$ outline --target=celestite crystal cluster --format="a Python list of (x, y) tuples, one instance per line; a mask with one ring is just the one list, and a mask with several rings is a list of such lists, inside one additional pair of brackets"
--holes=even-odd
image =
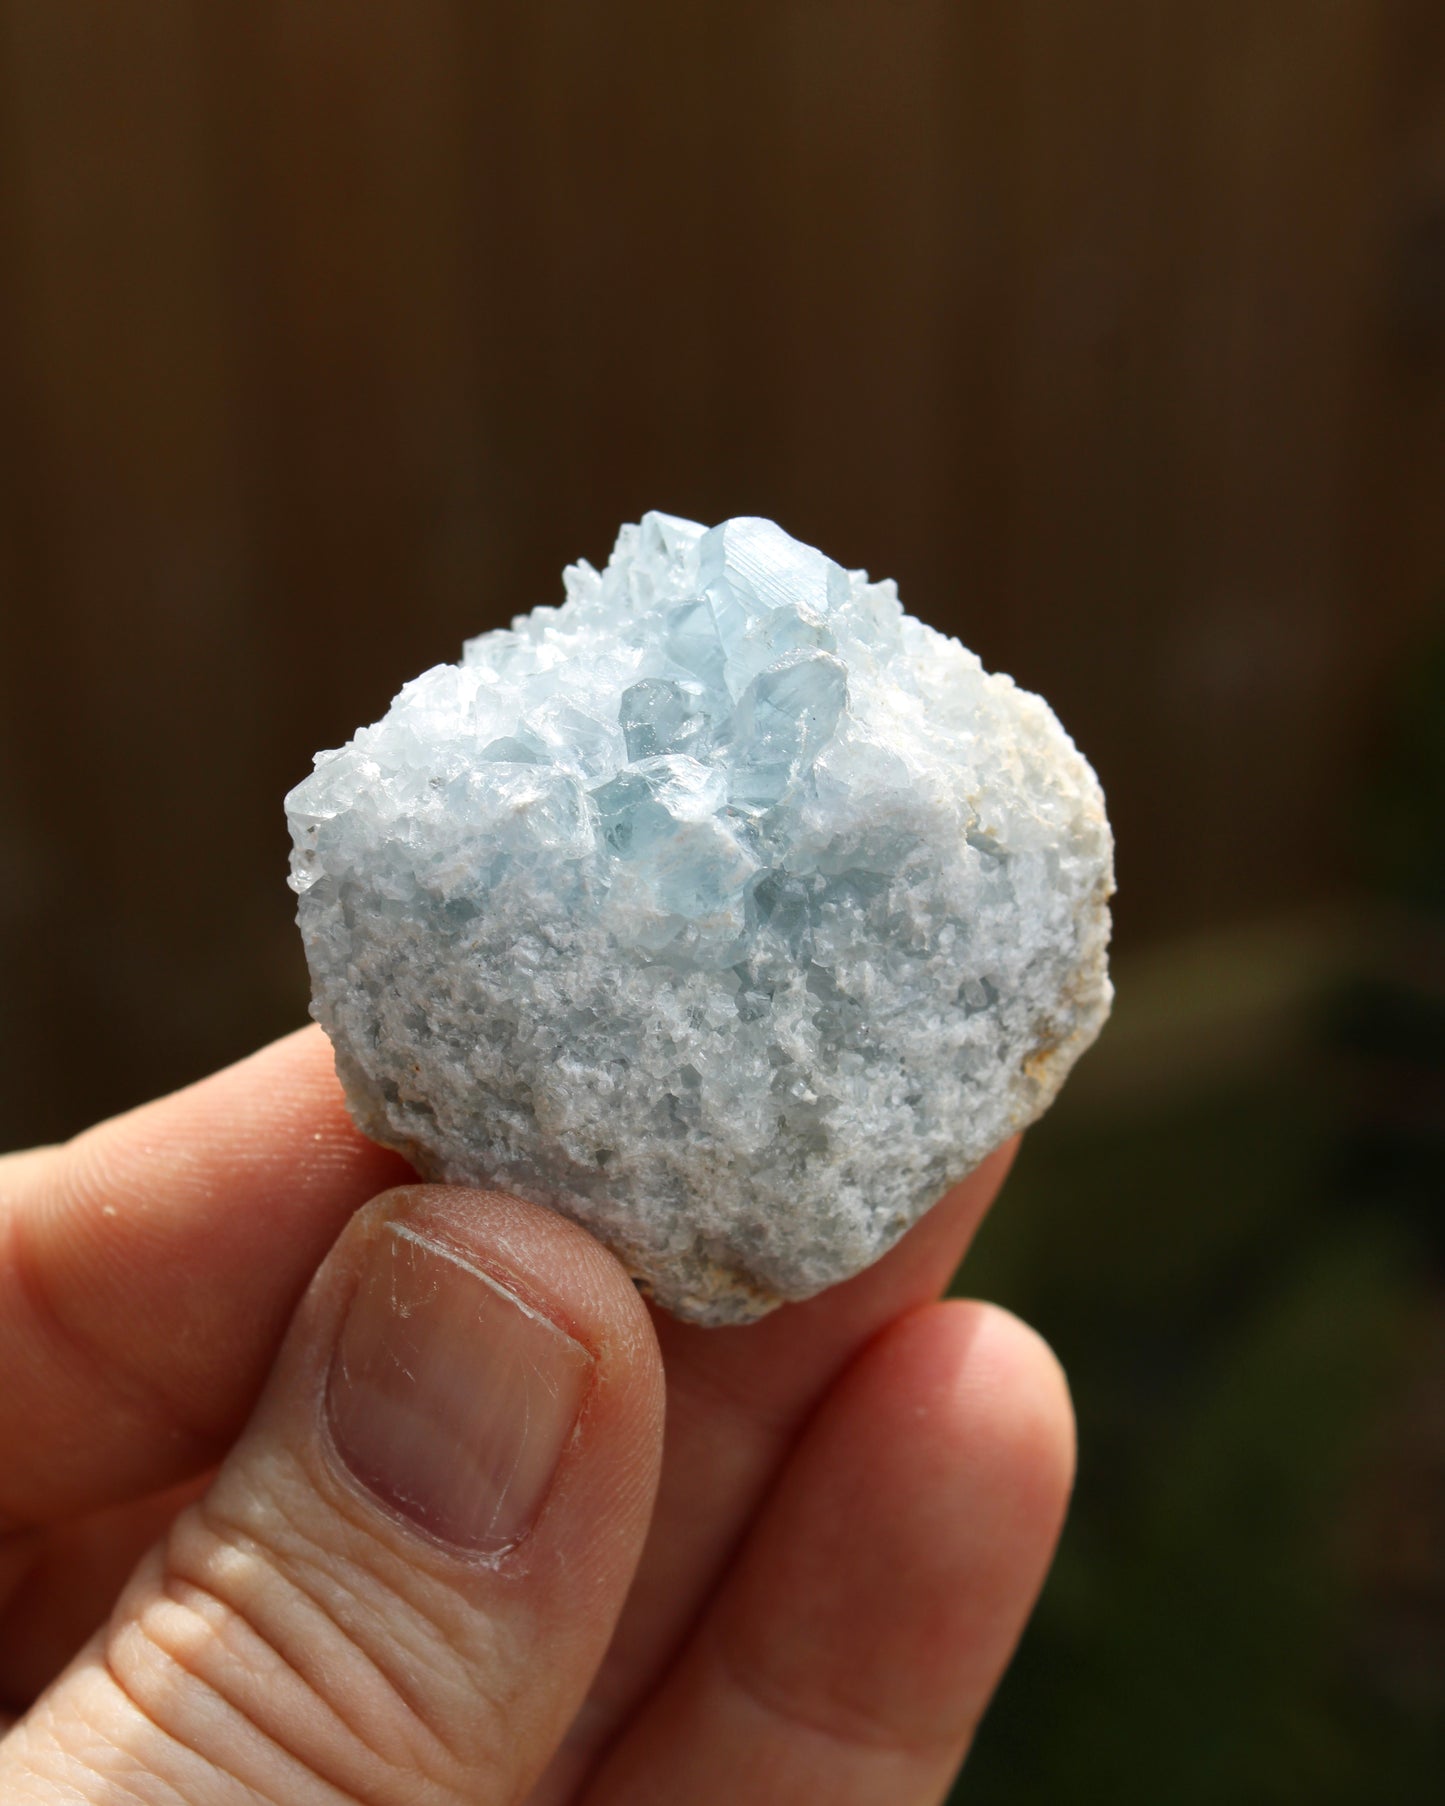
[(358, 1123), (436, 1179), (491, 1183), (564, 1210), (599, 1234), (662, 1305), (706, 1323), (740, 1322), (847, 1277), (873, 1261), (955, 1181), (1045, 1108), (1107, 1014), (1112, 841), (1097, 780), (1045, 703), (901, 609), (894, 586), (842, 568), (764, 519), (734, 519), (712, 529), (654, 512), (622, 530), (605, 572), (580, 562), (565, 573), (567, 600), (468, 642), (462, 664), (437, 666), (403, 688), (385, 718), (329, 753), (288, 797), (295, 892), (321, 1020)]

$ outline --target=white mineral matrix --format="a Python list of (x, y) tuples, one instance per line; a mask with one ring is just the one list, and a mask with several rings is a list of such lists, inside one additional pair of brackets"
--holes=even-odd
[(288, 795), (294, 887), (319, 1019), (330, 1037), (352, 1112), (367, 1135), (404, 1152), (427, 1178), (494, 1185), (567, 1212), (598, 1234), (658, 1302), (685, 1319), (734, 1324), (862, 1270), (998, 1144), (1042, 1113), (1107, 1016), (1112, 840), (1098, 780), (1046, 704), (901, 608), (894, 585), (844, 569), (764, 519), (738, 518), (711, 529), (654, 512), (623, 528), (604, 572), (580, 562), (565, 573), (566, 600), (467, 642), (462, 663), (429, 669)]

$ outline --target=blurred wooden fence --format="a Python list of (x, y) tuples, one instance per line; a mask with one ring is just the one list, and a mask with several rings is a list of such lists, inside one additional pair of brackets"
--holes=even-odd
[(1049, 696), (1106, 779), (1119, 831), (1125, 941), (1288, 904), (1348, 885), (1370, 826), (1356, 815), (1357, 780), (1398, 667), (1445, 577), (1445, 9), (1427, 0), (690, 0), (477, 4), (470, 0), (0, 0), (0, 1143), (51, 1134), (198, 1071), (298, 1018), (304, 999), (278, 804), (313, 752), (379, 712), (398, 682), (519, 607), (555, 598), (564, 560), (605, 557), (615, 525), (652, 505), (704, 517), (764, 511), (847, 562), (900, 577), (906, 602)]

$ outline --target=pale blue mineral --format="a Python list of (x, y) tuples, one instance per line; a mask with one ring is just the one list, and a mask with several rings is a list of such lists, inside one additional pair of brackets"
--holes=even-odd
[(699, 1322), (737, 1322), (840, 1281), (873, 1261), (953, 1183), (1044, 1109), (1105, 1018), (1112, 844), (1098, 781), (1045, 703), (901, 609), (894, 585), (847, 571), (764, 519), (734, 519), (712, 529), (657, 513), (623, 529), (604, 572), (580, 562), (565, 573), (567, 599), (468, 642), (462, 663), (429, 669), (288, 796), (293, 878), (319, 1019), (330, 1036), (352, 1111), (366, 1133), (406, 1153), (426, 1177), (496, 1185), (560, 1209), (591, 1227), (663, 1305)]

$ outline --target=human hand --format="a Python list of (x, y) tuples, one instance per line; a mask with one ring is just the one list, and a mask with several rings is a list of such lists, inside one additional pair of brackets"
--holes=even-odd
[(550, 1212), (490, 1193), (414, 1185), (403, 1161), (361, 1138), (345, 1114), (325, 1039), (313, 1028), (64, 1146), (0, 1158), (0, 1698), (24, 1714), (0, 1744), (0, 1797), (11, 1804), (213, 1802), (708, 1806), (712, 1802), (909, 1806), (941, 1800), (1026, 1618), (1052, 1552), (1072, 1472), (1072, 1419), (1059, 1367), (1032, 1331), (990, 1306), (936, 1300), (1006, 1171), (1011, 1149), (993, 1157), (865, 1275), (744, 1329), (703, 1330), (650, 1314), (616, 1262), (583, 1231)]

